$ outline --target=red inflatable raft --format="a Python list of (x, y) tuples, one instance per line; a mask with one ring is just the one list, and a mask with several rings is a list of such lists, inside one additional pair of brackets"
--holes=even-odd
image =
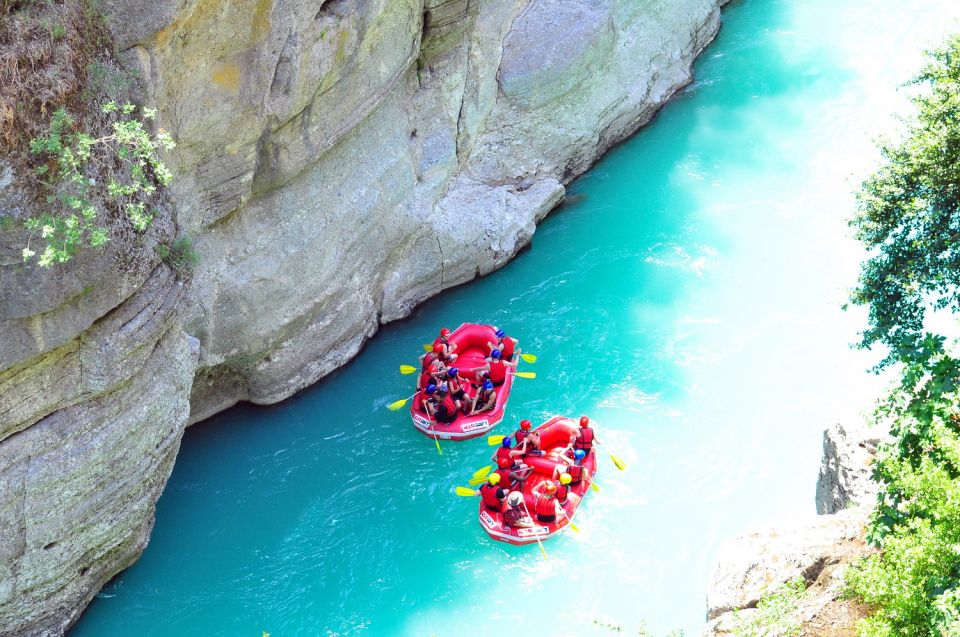
[[(492, 409), (471, 416), (461, 415), (451, 423), (437, 423), (432, 426), (428, 414), (422, 409), (423, 391), (418, 391), (411, 402), (411, 416), (414, 426), (425, 435), (445, 440), (464, 440), (480, 436), (492, 429), (502, 420), (514, 378), (512, 371), (508, 371), (505, 382), (501, 385), (494, 388), (496, 399)], [(475, 368), (484, 367), (489, 350), (488, 343), (496, 343), (498, 339), (493, 328), (487, 325), (465, 323), (452, 332), (448, 340), (457, 345), (455, 353), (459, 356), (453, 366), (461, 369), (461, 376), (468, 393), (472, 397), (475, 391), (470, 383), (474, 381), (474, 372), (464, 371)]]
[(536, 497), (534, 491), (543, 480), (553, 479), (555, 468), (568, 466), (557, 458), (567, 446), (571, 435), (576, 435), (579, 427), (573, 420), (560, 416), (553, 416), (534, 431), (540, 432), (541, 448), (545, 454), (541, 456), (526, 455), (522, 462), (533, 468), (533, 472), (525, 481), (522, 490), (526, 509), (533, 518), (527, 516), (526, 511), (518, 526), (505, 526), (503, 514), (491, 510), (481, 502), (479, 509), (479, 522), (491, 538), (516, 545), (527, 545), (550, 537), (568, 525), (589, 488), (597, 467), (595, 448), (591, 449), (582, 462), (582, 480), (576, 484), (571, 484), (567, 503), (563, 507), (564, 515), (558, 513), (556, 521), (551, 523), (537, 522), (534, 512)]

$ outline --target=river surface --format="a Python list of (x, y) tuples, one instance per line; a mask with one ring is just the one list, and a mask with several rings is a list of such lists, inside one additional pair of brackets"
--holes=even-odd
[[(856, 417), (884, 382), (864, 373), (878, 356), (848, 348), (865, 317), (839, 309), (861, 257), (844, 222), (853, 211), (852, 189), (878, 159), (870, 139), (897, 128), (891, 112), (904, 109), (904, 93), (895, 89), (920, 65), (920, 52), (957, 25), (960, 3), (881, 0), (743, 0), (728, 5), (721, 35), (696, 64), (696, 80), (643, 130), (570, 186), (570, 201), (544, 221), (529, 248), (504, 269), (424, 304), (411, 319), (384, 328), (354, 361), (301, 395), (271, 408), (240, 406), (188, 430), (167, 490), (160, 500), (152, 540), (141, 560), (105, 588), (73, 631), (72, 636), (261, 635), (469, 636), (499, 634), (606, 635), (637, 634), (643, 624), (658, 637), (676, 629), (699, 635), (710, 568), (722, 542), (745, 528), (812, 511), (822, 429), (833, 421)], [(384, 405), (410, 393), (411, 377), (397, 374), (398, 364), (414, 362), (438, 327), (485, 321), (507, 328), (540, 362), (523, 367), (539, 377), (515, 382), (503, 433), (523, 417), (538, 420), (555, 413), (593, 416), (604, 444), (628, 462), (624, 473), (604, 459), (596, 479), (603, 490), (589, 495), (577, 515), (581, 532), (550, 540), (543, 561), (536, 546), (517, 548), (490, 541), (477, 524), (477, 500), (454, 496), (454, 488), (487, 462), (490, 451), (483, 440), (443, 444), (443, 455), (411, 426), (407, 412), (388, 412)]]

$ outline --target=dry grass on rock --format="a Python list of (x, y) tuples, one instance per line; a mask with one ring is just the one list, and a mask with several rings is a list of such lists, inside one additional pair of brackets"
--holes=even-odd
[(28, 141), (47, 128), (51, 114), (58, 108), (65, 107), (74, 115), (81, 117), (95, 110), (100, 97), (120, 87), (116, 79), (124, 75), (114, 56), (105, 24), (90, 0), (0, 0), (0, 88), (0, 150), (13, 157), (25, 155)]

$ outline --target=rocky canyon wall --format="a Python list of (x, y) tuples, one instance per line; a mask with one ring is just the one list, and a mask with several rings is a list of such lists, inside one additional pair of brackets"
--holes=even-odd
[[(563, 199), (565, 184), (648, 119), (689, 78), (692, 61), (715, 35), (720, 23), (720, 0), (231, 0), (99, 0), (121, 56), (143, 81), (143, 102), (159, 109), (158, 121), (179, 143), (167, 160), (175, 174), (169, 205), (144, 237), (117, 236), (105, 251), (81, 253), (71, 264), (47, 271), (20, 263), (21, 234), (0, 223), (0, 623), (0, 635), (62, 634), (105, 581), (134, 561), (148, 541), (155, 503), (172, 468), (184, 427), (239, 401), (274, 403), (311, 384), (351, 357), (382, 323), (405, 316), (424, 299), (504, 264), (530, 241), (538, 222)], [(192, 237), (200, 259), (187, 283), (156, 257), (154, 246), (184, 232)], [(0, 218), (16, 221), (30, 214), (13, 172), (0, 156)]]

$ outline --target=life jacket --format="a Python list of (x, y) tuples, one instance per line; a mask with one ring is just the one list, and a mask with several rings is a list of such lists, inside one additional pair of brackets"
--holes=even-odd
[(462, 382), (459, 377), (448, 379), (448, 387), (450, 394), (454, 394), (460, 391), (463, 387)]
[(503, 359), (512, 360), (515, 348), (515, 341), (508, 336), (505, 336), (499, 343)]
[(437, 408), (437, 420), (441, 420), (441, 422), (453, 422), (457, 417), (457, 403), (453, 402), (453, 398), (448, 393), (440, 402), (440, 404)]
[(535, 514), (539, 517), (546, 517), (548, 518), (556, 515), (555, 501), (554, 498), (541, 494), (538, 498), (535, 505)]
[(582, 478), (583, 466), (575, 464), (567, 467), (567, 471), (571, 477), (571, 484), (576, 484), (580, 482)]
[[(432, 406), (435, 410), (438, 405), (436, 399), (432, 397), (425, 398), (427, 405)], [(420, 405), (421, 410), (429, 413), (429, 409), (423, 406), (423, 402), (421, 400)]]
[(489, 375), (491, 381), (495, 384), (501, 384), (505, 381), (507, 368), (502, 361), (491, 361)]
[(539, 435), (534, 435), (535, 433), (532, 430), (528, 436), (529, 440), (526, 449), (526, 453), (529, 453), (534, 450), (540, 450), (541, 448), (542, 442)]
[(499, 497), (498, 497), (502, 489), (498, 486), (487, 483), (480, 486), (481, 497), (484, 504), (490, 509), (499, 512), (502, 503)]
[(485, 405), (491, 396), (495, 392), (491, 391), (486, 391), (481, 388), (477, 392), (477, 397), (476, 404), (479, 406)]
[(504, 523), (508, 525), (516, 525), (523, 516), (523, 513), (519, 507), (508, 507), (503, 513)]
[(520, 444), (529, 432), (525, 431), (519, 428), (514, 434), (516, 445)]
[(568, 497), (569, 489), (569, 485), (559, 484), (555, 496), (558, 502), (562, 505), (566, 503)]
[(512, 458), (510, 457), (510, 453), (511, 449), (506, 447), (501, 446), (496, 453), (496, 462), (498, 463), (502, 458), (506, 458), (512, 462)]
[(501, 476), (500, 483), (502, 485), (507, 486), (511, 485), (512, 481), (510, 477), (510, 467), (505, 469), (499, 469), (495, 472)]
[(437, 355), (431, 351), (426, 354), (423, 359), (422, 368), (425, 371), (429, 371), (437, 360)]
[(449, 349), (451, 344), (449, 341), (445, 342), (438, 336), (433, 343), (434, 349), (438, 344), (442, 346), (442, 350), (437, 357), (442, 361), (446, 361), (449, 359), (450, 353)]
[(433, 382), (433, 377), (430, 371), (426, 370), (421, 373), (419, 383), (419, 388), (424, 388)]
[(575, 449), (581, 449), (588, 452), (592, 449), (594, 438), (594, 433), (591, 427), (582, 427), (574, 443)]

